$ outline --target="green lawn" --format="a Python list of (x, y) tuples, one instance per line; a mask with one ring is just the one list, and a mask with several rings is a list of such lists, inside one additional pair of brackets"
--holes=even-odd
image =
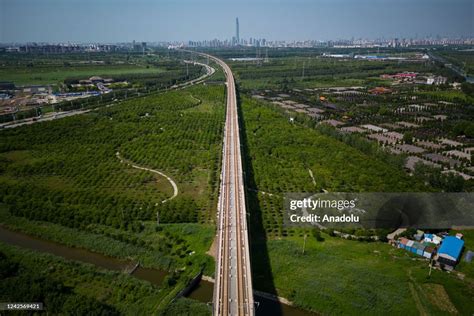
[(164, 69), (134, 65), (114, 65), (100, 66), (74, 66), (68, 67), (60, 66), (50, 67), (46, 66), (40, 67), (41, 66), (29, 68), (23, 67), (19, 68), (5, 67), (0, 67), (0, 78), (4, 81), (11, 81), (18, 85), (41, 84), (56, 84), (63, 81), (67, 78), (82, 78), (87, 79), (92, 76), (108, 76), (134, 74), (155, 74), (162, 73)]
[[(464, 259), (462, 259), (456, 268), (456, 270), (464, 274), (470, 278), (474, 281), (474, 262), (468, 263), (464, 261)], [(474, 230), (461, 230), (463, 231), (459, 231), (464, 235), (465, 246), (465, 250), (463, 254), (463, 258), (464, 258), (465, 253), (469, 250), (474, 252)]]
[[(381, 243), (368, 243), (344, 240), (323, 234), (325, 241), (319, 242), (308, 236), (305, 255), (302, 254), (303, 238), (299, 237), (271, 240), (267, 244), (274, 283), (279, 295), (289, 298), (299, 306), (325, 314), (376, 315), (387, 314), (392, 315), (445, 314), (453, 311), (453, 307), (461, 314), (465, 315), (474, 313), (474, 307), (469, 303), (474, 295), (474, 291), (467, 281), (461, 281), (454, 275), (434, 269), (430, 279), (429, 274), (428, 262), (403, 250)], [(266, 280), (254, 276), (254, 285), (261, 290), (266, 290)]]

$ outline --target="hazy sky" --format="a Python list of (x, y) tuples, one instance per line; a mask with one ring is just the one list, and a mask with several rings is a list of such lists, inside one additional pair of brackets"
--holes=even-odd
[(272, 40), (311, 39), (320, 40), (344, 38), (412, 37), (433, 36), (473, 36), (474, 0), (252, 0), (116, 0), (0, 0), (0, 42), (46, 41), (53, 42), (92, 42), (198, 40), (218, 38), (222, 39), (231, 38), (235, 33), (235, 17), (239, 17), (241, 38), (262, 37)]

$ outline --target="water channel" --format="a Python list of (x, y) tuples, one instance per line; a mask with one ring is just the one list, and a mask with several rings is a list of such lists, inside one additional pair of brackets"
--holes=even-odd
[[(115, 258), (107, 256), (80, 248), (69, 247), (58, 243), (42, 239), (22, 233), (9, 230), (0, 225), (0, 242), (33, 250), (35, 251), (49, 253), (70, 260), (88, 263), (106, 269), (116, 271), (124, 271), (133, 267), (134, 262)], [(255, 296), (255, 301), (259, 303), (256, 311), (256, 315), (307, 316), (315, 315), (312, 313), (259, 296)], [(162, 282), (167, 273), (161, 270), (146, 268), (140, 266), (131, 274), (136, 278), (147, 281), (153, 284), (158, 285)], [(206, 303), (212, 302), (213, 292), (213, 283), (202, 280), (187, 297)]]

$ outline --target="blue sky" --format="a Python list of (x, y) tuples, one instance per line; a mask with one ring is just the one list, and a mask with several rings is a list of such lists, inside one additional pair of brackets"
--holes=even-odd
[(273, 40), (310, 39), (321, 40), (343, 38), (413, 37), (436, 36), (473, 36), (474, 0), (253, 0), (234, 1), (224, 0), (76, 0), (0, 0), (0, 42), (46, 41), (55, 42), (90, 42), (151, 41), (219, 39), (231, 38), (235, 32), (235, 17), (239, 17), (241, 38), (262, 37)]

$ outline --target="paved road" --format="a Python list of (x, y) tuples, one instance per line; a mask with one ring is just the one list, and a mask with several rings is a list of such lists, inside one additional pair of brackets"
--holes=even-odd
[(0, 129), (3, 128), (13, 128), (25, 125), (29, 125), (34, 124), (40, 122), (51, 121), (53, 120), (71, 116), (81, 114), (87, 113), (91, 111), (91, 109), (87, 110), (77, 110), (62, 112), (54, 112), (48, 113), (41, 117), (37, 118), (30, 118), (13, 122), (6, 123), (0, 124)]
[(218, 245), (216, 275), (216, 281), (214, 289), (214, 315), (254, 315), (254, 303), (252, 289), (247, 222), (246, 217), (246, 211), (240, 141), (236, 94), (234, 78), (231, 69), (222, 60), (206, 54), (198, 53), (202, 56), (212, 59), (222, 67), (226, 75), (227, 95), (227, 107), (223, 151), (223, 160), (218, 208)]

